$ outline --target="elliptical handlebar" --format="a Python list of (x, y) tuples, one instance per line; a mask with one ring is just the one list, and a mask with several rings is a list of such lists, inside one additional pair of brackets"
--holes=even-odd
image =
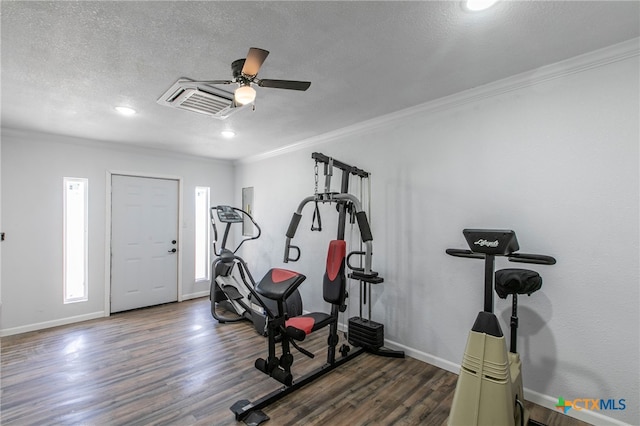
[(251, 293), (253, 301), (257, 302), (261, 306), (265, 313), (269, 318), (274, 318), (275, 314), (270, 308), (258, 294), (255, 290), (256, 282), (251, 273), (245, 261), (240, 257), (234, 254), (230, 255), (234, 261), (236, 261), (238, 265), (238, 271), (241, 277), (241, 280), (247, 290)]
[[(213, 241), (214, 253), (216, 256), (220, 256), (227, 249), (226, 246), (228, 236), (232, 223), (244, 223), (244, 217), (246, 216), (257, 230), (257, 234), (251, 237), (243, 238), (232, 252), (234, 254), (237, 252), (244, 242), (257, 239), (261, 236), (261, 228), (256, 222), (250, 214), (243, 210), (235, 207), (224, 205), (210, 207), (210, 216), (211, 222), (214, 232), (214, 243)], [(217, 251), (216, 243), (218, 239), (218, 233), (216, 225), (215, 216), (218, 216), (218, 220), (222, 223), (226, 223), (226, 225), (221, 245), (220, 252)]]

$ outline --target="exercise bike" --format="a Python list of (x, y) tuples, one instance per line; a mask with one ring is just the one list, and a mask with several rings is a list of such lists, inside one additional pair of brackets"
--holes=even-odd
[[(225, 205), (219, 205), (210, 208), (211, 221), (214, 232), (214, 239), (213, 246), (216, 257), (212, 265), (213, 274), (210, 287), (211, 314), (219, 323), (236, 322), (246, 320), (252, 322), (258, 334), (267, 335), (265, 305), (274, 311), (277, 307), (275, 303), (267, 299), (257, 300), (260, 296), (250, 291), (248, 287), (253, 287), (253, 280), (246, 277), (251, 277), (246, 262), (240, 257), (235, 254), (246, 241), (258, 239), (261, 234), (261, 229), (250, 214), (241, 209)], [(255, 235), (244, 237), (233, 251), (227, 248), (228, 237), (232, 225), (245, 223), (245, 218), (251, 222), (256, 231)], [(299, 292), (295, 291), (286, 298), (286, 313), (292, 317), (302, 314), (302, 300)], [(226, 224), (219, 252), (215, 244), (218, 239), (218, 233), (216, 225), (216, 216), (220, 223)], [(240, 283), (234, 274), (234, 270), (238, 271), (242, 283)]]
[[(479, 313), (469, 334), (448, 421), (449, 426), (494, 425), (516, 426), (533, 425), (541, 425), (541, 423), (529, 419), (529, 413), (524, 404), (522, 373), (522, 364), (516, 348), (518, 321), (517, 310), (517, 294), (530, 295), (541, 287), (542, 279), (537, 272), (525, 269), (503, 269), (495, 272), (495, 256), (504, 256), (513, 262), (552, 265), (556, 263), (554, 257), (543, 255), (515, 253), (519, 248), (515, 232), (511, 230), (465, 229), (463, 234), (471, 250), (455, 249), (447, 249), (446, 253), (453, 256), (485, 260), (484, 295), (484, 310)], [(510, 348), (507, 352), (506, 342), (497, 318), (493, 312), (494, 275), (495, 277), (495, 289), (499, 297), (506, 298), (512, 294), (512, 312), (510, 320)]]

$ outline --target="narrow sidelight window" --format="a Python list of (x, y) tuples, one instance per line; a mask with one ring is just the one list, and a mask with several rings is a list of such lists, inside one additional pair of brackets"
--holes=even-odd
[(195, 281), (206, 280), (210, 280), (210, 221), (209, 217), (210, 187), (196, 187), (195, 192)]
[(88, 179), (63, 177), (63, 186), (63, 259), (64, 303), (80, 302), (88, 300)]

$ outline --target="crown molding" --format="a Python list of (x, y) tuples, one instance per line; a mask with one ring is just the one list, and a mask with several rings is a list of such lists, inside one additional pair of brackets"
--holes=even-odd
[(405, 119), (417, 115), (422, 115), (442, 111), (508, 93), (570, 75), (583, 72), (617, 62), (640, 56), (640, 38), (634, 38), (629, 40), (552, 64), (541, 67), (448, 96), (358, 123), (319, 135), (270, 151), (236, 160), (234, 164), (247, 164), (301, 150), (330, 142), (353, 135), (370, 132), (399, 120)]
[(18, 140), (51, 142), (68, 145), (72, 145), (98, 149), (104, 149), (129, 153), (133, 153), (141, 155), (201, 162), (224, 165), (233, 165), (233, 161), (229, 160), (213, 158), (182, 153), (164, 149), (117, 142), (113, 142), (68, 135), (52, 133), (9, 127), (0, 127), (0, 141), (4, 138)]

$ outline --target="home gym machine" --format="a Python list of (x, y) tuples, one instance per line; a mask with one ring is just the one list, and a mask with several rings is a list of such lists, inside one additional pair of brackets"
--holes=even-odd
[[(316, 162), (316, 189), (314, 195), (305, 198), (294, 213), (287, 231), (284, 258), (285, 263), (299, 260), (301, 253), (300, 248), (291, 244), (301, 219), (303, 208), (309, 203), (316, 202), (312, 230), (321, 230), (318, 203), (331, 203), (337, 205), (338, 217), (337, 239), (330, 241), (326, 262), (326, 268), (322, 284), (324, 301), (331, 305), (331, 313), (314, 312), (291, 318), (284, 309), (284, 301), (307, 277), (296, 272), (277, 268), (271, 269), (251, 292), (276, 302), (277, 309), (267, 309), (268, 355), (266, 359), (258, 358), (254, 367), (285, 385), (255, 401), (240, 400), (231, 407), (236, 419), (255, 426), (270, 418), (260, 410), (365, 352), (390, 357), (403, 358), (405, 353), (384, 348), (383, 325), (371, 320), (371, 309), (369, 300), (369, 319), (362, 318), (362, 306), (366, 301), (366, 291), (370, 292), (369, 285), (383, 283), (383, 278), (372, 269), (373, 239), (367, 216), (358, 198), (348, 192), (351, 175), (364, 179), (370, 177), (367, 172), (319, 153), (313, 153), (312, 157)], [(327, 354), (326, 363), (314, 371), (294, 380), (291, 368), (294, 360), (290, 350), (291, 345), (304, 355), (314, 358), (314, 354), (300, 347), (298, 343), (304, 341), (308, 335), (325, 327), (329, 328), (327, 343)], [(350, 269), (349, 278), (359, 281), (361, 293), (360, 304), (360, 317), (349, 318), (347, 340), (354, 348), (344, 343), (339, 348), (340, 358), (335, 357), (339, 341), (338, 322), (339, 313), (346, 311), (348, 294), (346, 268)], [(346, 220), (349, 215), (353, 223), (357, 222), (362, 246), (360, 250), (353, 251), (347, 255), (345, 236)], [(334, 167), (342, 171), (341, 192), (331, 192), (330, 185)], [(318, 163), (324, 164), (325, 192), (318, 192)], [(358, 257), (361, 262), (356, 266), (351, 264), (351, 257)], [(278, 357), (276, 345), (279, 341), (282, 353)]]
[[(451, 426), (491, 425), (520, 426), (542, 424), (529, 419), (529, 413), (524, 404), (521, 360), (516, 350), (518, 322), (517, 309), (518, 294), (530, 295), (541, 287), (542, 279), (537, 272), (525, 269), (502, 269), (495, 272), (495, 256), (504, 256), (513, 262), (548, 265), (554, 265), (556, 261), (552, 256), (516, 253), (519, 249), (515, 232), (511, 230), (473, 229), (464, 229), (463, 234), (471, 250), (455, 249), (447, 249), (446, 253), (453, 256), (477, 259), (484, 259), (485, 266), (484, 287), (484, 310), (479, 313), (469, 334), (448, 421)], [(494, 275), (495, 277), (495, 289), (500, 299), (512, 294), (512, 312), (510, 320), (510, 348), (507, 352), (506, 342), (497, 318), (493, 312), (493, 299)]]
[[(262, 305), (266, 304), (276, 310), (276, 303), (267, 299), (260, 303), (258, 295), (254, 295), (246, 289), (254, 285), (247, 282), (248, 268), (243, 259), (235, 254), (245, 242), (257, 239), (261, 236), (261, 229), (250, 214), (241, 209), (225, 205), (211, 207), (210, 214), (214, 237), (213, 247), (216, 258), (212, 265), (213, 274), (210, 287), (211, 314), (219, 323), (235, 322), (246, 320), (252, 322), (257, 332), (262, 335), (266, 335), (266, 314)], [(243, 223), (245, 218), (249, 219), (256, 231), (255, 235), (243, 238), (233, 251), (227, 248), (227, 242), (232, 225)], [(288, 315), (293, 317), (302, 313), (302, 302), (299, 292), (295, 291), (287, 298), (286, 307)], [(226, 223), (219, 253), (216, 246), (218, 235), (216, 224), (216, 216), (220, 223)], [(234, 269), (236, 265), (243, 284), (241, 285), (234, 275)]]

